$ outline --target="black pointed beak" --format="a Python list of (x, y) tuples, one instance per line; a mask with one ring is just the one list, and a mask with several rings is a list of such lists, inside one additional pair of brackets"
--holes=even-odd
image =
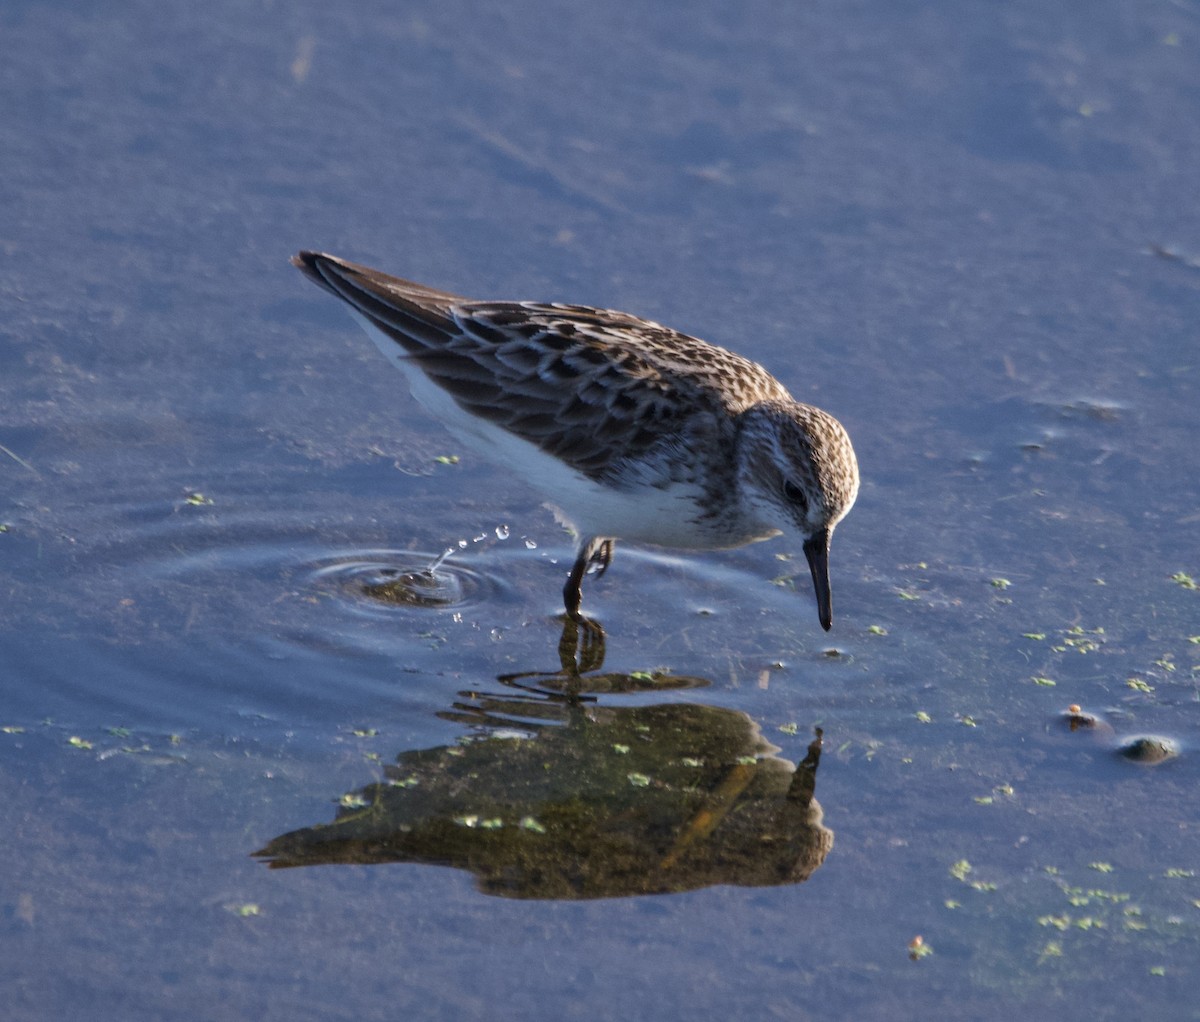
[(828, 555), (830, 540), (830, 533), (828, 529), (823, 529), (804, 543), (803, 547), (811, 572), (814, 585), (820, 622), (824, 630), (829, 631), (832, 625), (832, 616), (831, 593), (829, 577)]

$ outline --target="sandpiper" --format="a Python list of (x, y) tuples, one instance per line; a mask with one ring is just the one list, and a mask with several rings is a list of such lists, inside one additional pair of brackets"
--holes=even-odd
[(558, 303), (474, 300), (399, 278), (327, 254), (304, 251), (292, 260), (311, 280), (341, 299), (387, 357), (405, 374), (414, 396), (464, 443), (520, 475), (544, 493), (578, 538), (577, 555), (562, 594), (567, 613), (579, 621), (583, 577), (608, 569), (616, 539), (687, 549), (728, 549), (788, 532), (799, 536), (813, 577), (820, 623), (827, 631), (833, 622), (827, 557), (833, 529), (852, 507), (860, 484), (856, 459), (844, 427), (826, 411), (798, 402), (761, 366), (731, 352), (659, 324), (616, 311)]

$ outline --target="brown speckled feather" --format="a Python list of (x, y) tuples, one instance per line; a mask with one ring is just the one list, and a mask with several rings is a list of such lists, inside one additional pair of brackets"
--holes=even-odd
[(565, 462), (589, 478), (613, 482), (625, 460), (646, 458), (681, 434), (728, 429), (731, 415), (767, 398), (791, 400), (785, 388), (756, 363), (672, 329), (619, 312), (574, 305), (472, 300), (329, 257), (303, 252), (298, 265), (319, 284), (352, 303), (416, 359), (425, 373), (469, 413), (502, 427)]

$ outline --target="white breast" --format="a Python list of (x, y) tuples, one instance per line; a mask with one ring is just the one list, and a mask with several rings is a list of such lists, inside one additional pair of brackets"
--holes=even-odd
[(431, 381), (420, 368), (419, 360), (408, 357), (402, 347), (363, 315), (352, 309), (353, 315), (387, 359), (403, 373), (416, 400), (465, 445), (499, 466), (511, 470), (548, 498), (548, 502), (583, 536), (603, 536), (668, 547), (700, 549), (738, 545), (779, 534), (772, 528), (750, 529), (747, 535), (734, 539), (727, 533), (716, 535), (696, 523), (701, 490), (693, 485), (679, 485), (665, 489), (640, 484), (632, 477), (627, 488), (616, 489), (590, 480), (556, 458), (510, 432), (463, 410), (449, 393)]

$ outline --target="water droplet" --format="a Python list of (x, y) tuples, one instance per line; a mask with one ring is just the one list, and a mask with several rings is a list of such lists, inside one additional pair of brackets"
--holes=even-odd
[(525, 548), (532, 550), (537, 548), (537, 544), (535, 540), (529, 538), (525, 538), (524, 542)]
[(494, 529), (497, 539), (501, 540), (505, 540), (509, 538), (510, 532), (508, 525), (499, 525)]

